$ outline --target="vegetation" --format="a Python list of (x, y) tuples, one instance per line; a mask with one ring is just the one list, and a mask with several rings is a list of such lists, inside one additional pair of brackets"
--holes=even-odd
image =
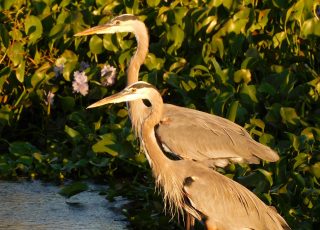
[[(277, 164), (264, 162), (259, 165), (232, 165), (222, 172), (250, 188), (267, 204), (275, 206), (294, 229), (313, 229), (320, 224), (320, 45), (320, 0), (267, 0), (261, 1), (203, 0), (147, 1), (129, 0), (34, 0), (1, 0), (0, 8), (0, 178), (25, 177), (50, 180), (77, 179), (103, 179), (112, 186), (107, 193), (109, 198), (122, 194), (136, 201), (123, 210), (134, 227), (175, 228), (174, 221), (164, 226), (169, 220), (162, 211), (161, 199), (154, 192), (153, 180), (143, 154), (139, 154), (139, 144), (133, 134), (125, 105), (112, 105), (89, 111), (85, 109), (90, 103), (119, 91), (126, 85), (126, 66), (137, 45), (131, 34), (108, 35), (76, 38), (74, 34), (92, 26), (109, 21), (113, 16), (125, 13), (135, 14), (145, 21), (150, 33), (150, 52), (140, 74), (140, 78), (155, 85), (163, 95), (166, 102), (197, 109), (225, 117), (245, 127), (255, 139), (279, 152), (281, 159)], [(112, 66), (117, 69), (116, 78)]]

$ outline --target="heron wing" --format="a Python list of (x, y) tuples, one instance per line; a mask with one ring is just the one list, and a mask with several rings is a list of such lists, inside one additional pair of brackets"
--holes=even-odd
[[(189, 177), (188, 183), (184, 183), (183, 189), (192, 206), (192, 209), (196, 210), (200, 213), (213, 225), (217, 226), (217, 229), (266, 229), (266, 225), (268, 229), (290, 229), (290, 228), (282, 217), (278, 214), (276, 210), (271, 208), (262, 202), (256, 195), (240, 184), (224, 176), (213, 170), (209, 171), (210, 169), (199, 166), (194, 167), (197, 162), (193, 162), (183, 166), (182, 169), (187, 168), (189, 173)], [(181, 161), (181, 164), (186, 164), (186, 162)]]
[(163, 119), (157, 127), (156, 132), (157, 137), (165, 149), (185, 159), (190, 159), (198, 161), (205, 161), (212, 160), (216, 166), (224, 166), (226, 162), (230, 160), (236, 162), (259, 163), (259, 159), (270, 161), (277, 161), (279, 158), (278, 154), (270, 148), (255, 141), (251, 137), (244, 128), (224, 118), (210, 114), (195, 110), (176, 106), (169, 104), (164, 104), (164, 110)]

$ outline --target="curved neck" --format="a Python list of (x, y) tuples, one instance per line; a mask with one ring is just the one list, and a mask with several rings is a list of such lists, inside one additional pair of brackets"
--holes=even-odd
[(163, 102), (160, 94), (156, 90), (152, 90), (150, 101), (151, 105), (149, 114), (146, 116), (142, 125), (142, 135), (143, 145), (151, 167), (154, 176), (156, 180), (156, 185), (162, 188), (164, 197), (165, 205), (169, 204), (169, 209), (172, 215), (177, 211), (182, 213), (183, 207), (183, 190), (182, 192), (183, 185), (182, 183), (184, 178), (181, 178), (178, 169), (172, 160), (166, 157), (161, 148), (155, 134), (155, 126), (159, 124), (163, 113)]
[(159, 92), (155, 90), (150, 91), (150, 99), (151, 107), (149, 107), (149, 113), (145, 118), (142, 125), (142, 136), (144, 147), (147, 153), (150, 158), (150, 163), (153, 170), (156, 178), (161, 174), (161, 169), (168, 164), (171, 160), (166, 157), (162, 151), (157, 141), (155, 134), (155, 126), (159, 124), (163, 113), (163, 101)]
[[(143, 63), (145, 59), (148, 52), (149, 40), (148, 32), (146, 27), (144, 23), (139, 20), (134, 26), (133, 32), (136, 38), (137, 42), (137, 49), (134, 55), (131, 59), (127, 71), (127, 85), (130, 85), (138, 81), (140, 67)], [(136, 134), (136, 135), (140, 135), (141, 129), (140, 131), (140, 126), (142, 122), (140, 117), (136, 116), (142, 110), (146, 110), (147, 108), (141, 100), (133, 101), (129, 102), (129, 112), (133, 128)]]
[(134, 32), (133, 32), (136, 38), (137, 42), (137, 49), (129, 64), (127, 72), (128, 76), (128, 80), (127, 85), (130, 85), (138, 81), (140, 67), (144, 62), (145, 59), (148, 52), (149, 42), (149, 38), (147, 29), (144, 23), (140, 21), (134, 26)]

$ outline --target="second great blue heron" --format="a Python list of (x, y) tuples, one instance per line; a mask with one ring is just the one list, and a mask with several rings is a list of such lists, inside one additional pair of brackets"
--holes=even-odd
[(247, 189), (241, 185), (198, 162), (186, 159), (178, 160), (172, 160), (166, 157), (164, 153), (158, 137), (156, 133), (157, 126), (160, 125), (164, 110), (164, 106), (161, 96), (153, 86), (144, 82), (137, 82), (129, 86), (119, 93), (103, 99), (89, 106), (91, 108), (110, 103), (118, 103), (128, 101), (133, 101), (145, 99), (152, 103), (141, 116), (141, 131), (140, 140), (148, 157), (157, 184), (163, 191), (165, 202), (169, 204), (172, 212), (177, 211), (185, 211), (195, 218), (204, 222), (208, 230), (240, 230), (238, 229), (273, 230), (290, 229), (284, 219), (272, 208), (266, 205)]
[[(252, 139), (245, 129), (238, 125), (224, 118), (199, 111), (168, 104), (164, 104), (163, 111), (155, 133), (162, 147), (179, 158), (199, 161), (207, 165), (223, 167), (230, 162), (244, 162), (258, 164), (260, 159), (273, 162), (279, 159), (278, 154), (270, 148), (259, 143)], [(116, 17), (107, 24), (97, 26), (76, 34), (75, 36), (81, 36), (95, 34), (110, 34), (120, 32), (130, 32), (134, 33), (138, 44), (137, 51), (131, 60), (127, 71), (128, 77), (128, 85), (138, 81), (139, 70), (145, 59), (148, 51), (149, 39), (147, 29), (144, 23), (136, 17), (132, 15), (127, 14)], [(141, 119), (149, 109), (141, 100), (129, 102), (129, 111), (135, 133), (139, 134), (142, 121)]]

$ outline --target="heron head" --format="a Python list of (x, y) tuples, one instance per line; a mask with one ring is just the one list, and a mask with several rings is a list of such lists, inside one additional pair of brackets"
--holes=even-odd
[(96, 26), (83, 31), (76, 34), (73, 36), (83, 36), (97, 34), (111, 34), (119, 32), (134, 32), (136, 27), (136, 25), (140, 24), (141, 22), (136, 16), (129, 14), (124, 14), (114, 18), (109, 22), (105, 24)]
[(128, 86), (120, 92), (111, 96), (105, 98), (87, 107), (88, 108), (92, 108), (101, 106), (106, 104), (117, 103), (132, 101), (141, 99), (145, 99), (150, 100), (150, 96), (151, 92), (156, 91), (157, 91), (154, 87), (154, 86), (148, 83), (142, 81), (138, 81)]

